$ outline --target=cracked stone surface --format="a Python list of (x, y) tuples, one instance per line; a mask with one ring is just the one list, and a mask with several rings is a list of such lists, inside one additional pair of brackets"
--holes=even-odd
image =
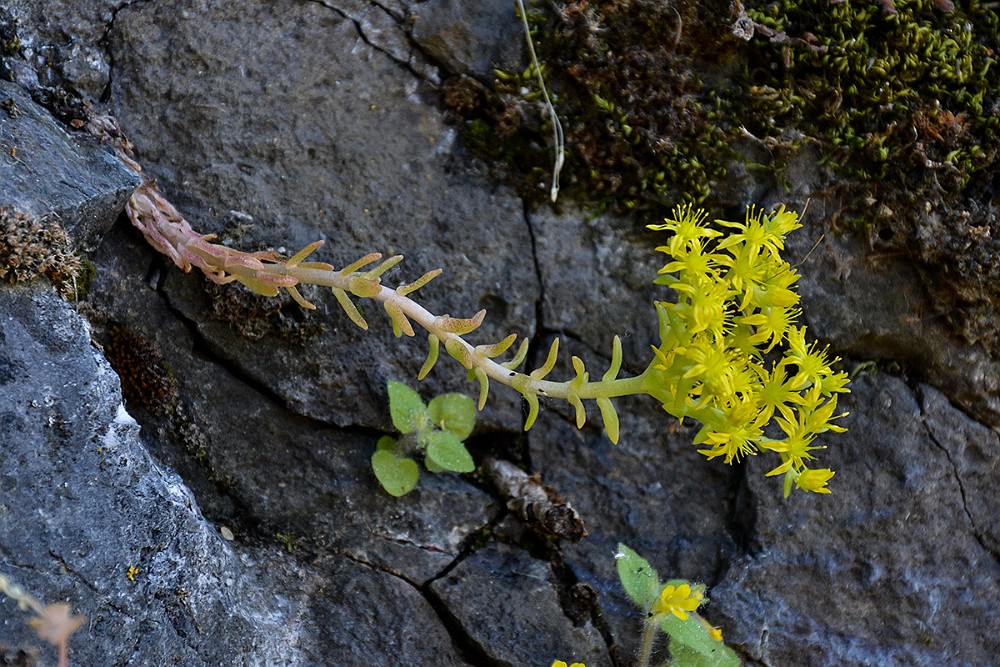
[[(413, 381), (425, 353), (423, 341), (395, 341), (383, 313), (368, 307), (369, 332), (355, 330), (327, 293), (305, 291), (319, 311), (252, 298), (236, 285), (218, 289), (156, 257), (124, 219), (90, 256), (99, 271), (81, 308), (106, 356), (114, 359), (135, 425), (118, 413), (119, 386), (75, 311), (43, 289), (0, 288), (0, 439), (0, 568), (47, 602), (66, 600), (91, 620), (71, 642), (73, 664), (448, 665), (549, 665), (555, 659), (631, 667), (642, 620), (616, 583), (613, 551), (623, 541), (648, 558), (663, 576), (703, 581), (710, 586), (705, 614), (749, 665), (992, 665), (999, 646), (987, 629), (998, 625), (998, 503), (992, 484), (1000, 458), (993, 360), (936, 329), (911, 267), (873, 257), (851, 237), (830, 235), (806, 258), (831, 214), (816, 207), (788, 248), (799, 269), (807, 324), (852, 363), (874, 358), (906, 361), (921, 377), (862, 374), (843, 401), (849, 433), (825, 439), (821, 459), (837, 471), (831, 496), (781, 498), (780, 482), (764, 476), (770, 462), (753, 460), (732, 468), (704, 460), (691, 445), (695, 424), (676, 425), (647, 399), (621, 399), (622, 443), (612, 447), (595, 422), (577, 431), (568, 406), (546, 402), (533, 430), (523, 435), (517, 394), (495, 387), (471, 446), (474, 456), (507, 455), (541, 476), (580, 511), (590, 535), (578, 544), (547, 542), (519, 526), (492, 489), (476, 476), (423, 474), (416, 492), (396, 500), (379, 491), (368, 461), (376, 441), (389, 426), (385, 380)], [(439, 265), (446, 273), (420, 292), (431, 310), (465, 316), (487, 307), (481, 343), (514, 331), (534, 340), (536, 364), (554, 333), (562, 335), (561, 378), (573, 353), (602, 374), (614, 333), (623, 334), (627, 369), (641, 371), (654, 338), (658, 235), (635, 231), (635, 221), (574, 210), (531, 209), (466, 155), (436, 106), (438, 78), (453, 70), (477, 76), (475, 58), (514, 47), (508, 20), (484, 27), (475, 22), (505, 13), (504, 4), (405, 0), (78, 2), (12, 0), (29, 58), (18, 66), (22, 84), (70, 84), (118, 116), (142, 163), (197, 228), (240, 248), (297, 247), (326, 238), (319, 259), (341, 266), (372, 250), (408, 256), (388, 279), (402, 284)], [(2, 600), (0, 644), (39, 647), (23, 616)], [(444, 358), (420, 392), (472, 391), (461, 370)], [(775, 201), (777, 195), (755, 181), (742, 190)], [(803, 176), (791, 179), (793, 200), (808, 193)]]
[[(294, 655), (299, 625), (289, 619), (294, 600), (264, 595), (264, 587), (277, 587), (279, 578), (267, 574), (264, 561), (233, 551), (199, 512), (195, 498), (177, 475), (154, 462), (138, 438), (139, 427), (123, 409), (117, 376), (92, 345), (88, 325), (47, 287), (0, 290), (0, 399), (4, 454), (0, 459), (0, 486), (3, 490), (0, 523), (0, 570), (49, 603), (66, 599), (90, 619), (73, 647), (76, 664), (222, 664), (235, 654), (250, 658), (250, 643), (258, 664), (274, 664)], [(31, 643), (25, 615), (4, 598), (1, 630), (4, 643)], [(140, 569), (133, 582), (125, 575), (129, 565)]]
[(555, 579), (548, 563), (534, 559), (522, 550), (501, 544), (483, 547), (444, 576), (431, 584), (430, 589), (443, 603), (461, 626), (469, 629), (469, 639), (491, 664), (504, 667), (549, 664), (552, 656), (573, 656), (574, 660), (585, 661), (588, 667), (605, 667), (611, 664), (605, 643), (596, 629), (589, 623), (576, 628), (559, 606)]
[[(121, 10), (110, 40), (121, 74), (112, 82), (116, 114), (136, 146), (140, 162), (153, 165), (160, 182), (202, 232), (217, 232), (236, 247), (299, 246), (320, 238), (330, 242), (316, 257), (341, 267), (370, 252), (403, 253), (408, 259), (386, 279), (401, 285), (440, 265), (446, 274), (420, 292), (431, 311), (467, 317), (484, 307), (491, 313), (479, 334), (483, 342), (495, 342), (511, 331), (531, 336), (538, 288), (534, 265), (522, 250), (531, 243), (520, 203), (511, 193), (486, 183), (453, 157), (454, 132), (426, 100), (422, 82), (360, 37), (354, 22), (318, 3), (260, 4), (215, 1), (196, 11), (194, 4), (143, 4)], [(302, 350), (271, 344), (269, 354), (260, 354), (260, 342), (241, 339), (228, 324), (210, 319), (200, 279), (171, 272), (165, 287), (173, 306), (193, 322), (215, 354), (276, 394), (297, 413), (343, 426), (357, 424), (387, 429), (384, 392), (386, 379), (414, 377), (427, 351), (422, 339), (402, 346), (393, 338), (384, 313), (370, 313), (372, 332), (358, 332), (332, 300), (316, 294), (320, 311), (313, 320), (326, 328)], [(509, 428), (520, 420), (520, 407), (511, 395), (499, 394), (484, 419)], [(427, 381), (429, 391), (457, 390), (461, 386), (434, 372)], [(292, 365), (310, 369), (308, 384), (283, 371)], [(230, 57), (248, 40), (256, 47), (236, 64)]]
[[(845, 421), (849, 433), (823, 454), (837, 471), (837, 493), (829, 497), (792, 497), (786, 502), (762, 487), (769, 484), (756, 460), (751, 463), (746, 485), (756, 500), (750, 553), (737, 559), (711, 594), (728, 641), (760, 664), (859, 665), (989, 665), (995, 661), (1000, 641), (993, 632), (969, 631), (970, 618), (978, 629), (1000, 625), (1000, 561), (975, 520), (988, 507), (995, 516), (998, 502), (994, 491), (965, 480), (970, 469), (956, 466), (951, 453), (959, 454), (963, 434), (982, 432), (981, 428), (924, 385), (911, 388), (898, 378), (878, 375), (857, 377), (843, 406), (852, 413)], [(996, 457), (996, 436), (979, 443)], [(940, 442), (941, 429), (948, 433), (949, 446)]]
[(0, 99), (6, 108), (0, 115), (0, 206), (34, 217), (54, 214), (81, 249), (89, 250), (99, 245), (101, 239), (123, 208), (127, 199), (140, 182), (139, 178), (88, 136), (72, 136), (43, 109), (34, 103), (26, 91), (16, 84), (0, 80)]
[(472, 4), (458, 0), (429, 0), (416, 5), (412, 12), (413, 38), (427, 55), (433, 58), (452, 74), (468, 73), (488, 84), (492, 82), (494, 69), (498, 68), (507, 71), (522, 71), (527, 64), (526, 50), (521, 21), (516, 15), (514, 2), (510, 0), (483, 0)]
[(980, 421), (994, 429), (1000, 428), (1000, 363), (981, 346), (961, 342), (934, 309), (929, 297), (921, 287), (915, 266), (896, 257), (878, 256), (860, 239), (844, 235), (824, 235), (822, 222), (809, 218), (803, 231), (789, 239), (788, 249), (792, 264), (809, 255), (798, 268), (803, 276), (800, 290), (806, 322), (817, 335), (830, 342), (839, 353), (860, 358), (891, 359), (914, 366), (929, 381)]

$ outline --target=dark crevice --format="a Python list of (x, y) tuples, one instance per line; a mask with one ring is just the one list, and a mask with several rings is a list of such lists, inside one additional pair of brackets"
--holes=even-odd
[[(239, 542), (248, 546), (273, 544), (275, 531), (254, 512), (251, 504), (232, 491), (213, 466), (210, 454), (191, 450), (196, 443), (189, 443), (186, 435), (191, 429), (198, 430), (197, 417), (183, 398), (179, 398), (167, 415), (157, 413), (157, 409), (134, 405), (129, 408), (131, 414), (152, 436), (152, 440), (140, 433), (145, 448), (158, 464), (165, 464), (179, 474), (194, 495), (207, 521), (217, 524), (222, 523), (231, 525), (241, 537)], [(273, 392), (262, 391), (260, 386), (232, 364), (227, 364), (213, 353), (194, 322), (173, 306), (164, 285), (170, 272), (164, 258), (153, 254), (146, 273), (146, 282), (192, 340), (191, 355), (199, 356), (273, 403), (280, 409), (304, 420), (315, 422), (288, 409)], [(137, 230), (129, 224), (126, 233), (133, 237), (134, 242), (144, 244)]]
[[(170, 292), (163, 287), (169, 272), (162, 269), (163, 263), (157, 258), (158, 264), (146, 275), (157, 282), (156, 289), (164, 304), (186, 330), (192, 342), (191, 355), (200, 358), (221, 368), (233, 378), (249, 388), (283, 411), (293, 414), (296, 418), (304, 420), (318, 427), (327, 428), (333, 425), (327, 422), (301, 414), (294, 410), (279, 393), (255, 379), (251, 373), (234, 360), (223, 356), (220, 352), (200, 330), (195, 321), (190, 319), (177, 307), (172, 303)], [(181, 276), (174, 275), (173, 279), (196, 279), (191, 276)]]
[(108, 64), (108, 81), (98, 101), (102, 104), (109, 104), (112, 93), (112, 84), (115, 76), (116, 64), (113, 51), (110, 44), (110, 38), (120, 11), (135, 5), (148, 4), (156, 0), (131, 0), (123, 3), (114, 8), (110, 19), (106, 24), (103, 32), (97, 43), (104, 51)]
[(966, 489), (956, 463), (952, 458), (951, 453), (936, 437), (931, 426), (927, 422), (927, 415), (925, 409), (925, 400), (922, 391), (918, 385), (914, 390), (921, 412), (921, 419), (925, 432), (932, 443), (943, 452), (951, 467), (952, 473), (958, 486), (964, 512), (972, 529), (971, 533), (973, 537), (983, 550), (991, 555), (1000, 564), (1000, 555), (987, 544), (980, 529), (970, 511)]
[[(372, 49), (384, 55), (419, 80), (429, 82), (427, 76), (414, 67), (410, 61), (401, 59), (372, 41), (365, 32), (361, 21), (339, 8), (323, 0), (306, 0), (332, 11), (343, 18), (351, 22), (360, 39)], [(371, 2), (372, 6), (383, 12), (399, 25), (402, 19), (396, 16), (390, 11), (376, 2)], [(407, 41), (412, 51), (425, 55), (413, 42), (409, 34), (400, 25), (400, 32), (405, 35)]]
[[(738, 462), (733, 467), (736, 472), (736, 477), (733, 481), (734, 494), (726, 521), (727, 529), (738, 550), (737, 555), (754, 555), (760, 551), (761, 547), (757, 539), (758, 503), (747, 482), (747, 465), (743, 462)], [(721, 563), (716, 577), (716, 581), (720, 580), (729, 566), (732, 559)]]
[(417, 588), (432, 608), (450, 636), (455, 647), (462, 657), (471, 664), (487, 667), (494, 667), (497, 663), (489, 657), (485, 651), (473, 641), (458, 618), (451, 611), (447, 605), (431, 588), (433, 583), (449, 575), (452, 571), (489, 541), (496, 527), (509, 515), (505, 509), (484, 526), (464, 540), (456, 557), (435, 576)]
[(574, 570), (564, 560), (560, 550), (556, 547), (548, 559), (551, 570), (558, 586), (559, 603), (566, 615), (576, 628), (588, 622), (598, 631), (604, 642), (613, 667), (623, 667), (626, 663), (620, 654), (611, 625), (600, 612), (598, 591), (588, 584), (579, 581)]
[[(544, 313), (545, 287), (538, 254), (536, 233), (532, 221), (528, 203), (522, 198), (522, 213), (528, 233), (531, 250), (531, 259), (538, 287), (538, 297), (535, 303), (535, 325), (529, 345), (529, 351), (525, 363), (525, 368), (535, 368), (546, 334)], [(522, 438), (522, 460), (529, 471), (535, 470), (531, 458), (529, 434), (525, 432)], [(528, 404), (522, 400), (522, 418), (526, 419), (528, 415)]]

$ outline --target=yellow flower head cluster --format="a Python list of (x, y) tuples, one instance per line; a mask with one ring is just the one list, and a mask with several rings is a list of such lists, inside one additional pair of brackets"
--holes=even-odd
[(648, 392), (662, 402), (665, 410), (679, 418), (691, 417), (704, 424), (694, 441), (707, 458), (722, 457), (726, 463), (767, 450), (778, 455), (782, 462), (767, 475), (785, 474), (785, 496), (793, 486), (809, 492), (830, 493), (825, 486), (834, 473), (827, 469), (809, 469), (817, 435), (827, 431), (843, 432), (844, 428), (834, 424), (838, 394), (846, 392), (847, 374), (833, 370), (826, 350), (806, 341), (806, 327), (795, 325), (800, 313), (795, 285), (799, 274), (781, 257), (786, 235), (800, 227), (797, 214), (782, 208), (770, 215), (749, 208), (744, 223), (717, 221), (710, 227), (704, 213), (687, 206), (676, 209), (674, 218), (649, 228), (673, 233), (667, 244), (656, 249), (671, 256), (656, 282), (671, 287), (676, 294), (676, 302), (657, 302), (661, 341), (648, 372)]

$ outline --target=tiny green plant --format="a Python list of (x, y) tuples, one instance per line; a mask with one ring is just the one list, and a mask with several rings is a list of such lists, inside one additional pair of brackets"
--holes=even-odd
[(622, 585), (628, 595), (645, 613), (645, 618), (638, 667), (648, 667), (653, 651), (657, 630), (669, 636), (668, 648), (672, 658), (667, 664), (673, 667), (739, 667), (740, 661), (734, 652), (723, 643), (721, 630), (714, 627), (695, 611), (705, 602), (705, 586), (678, 579), (663, 582), (649, 562), (627, 546), (619, 543), (616, 555), (618, 573)]
[(419, 476), (419, 467), (413, 456), (423, 456), (425, 466), (430, 473), (448, 471), (462, 473), (473, 472), (475, 464), (464, 443), (474, 429), (476, 417), (476, 407), (471, 397), (458, 393), (450, 393), (436, 396), (426, 405), (415, 390), (399, 382), (389, 381), (387, 385), (391, 420), (402, 437), (383, 436), (378, 442), (371, 460), (373, 470), (379, 482), (388, 493), (397, 497), (404, 495), (415, 487)]

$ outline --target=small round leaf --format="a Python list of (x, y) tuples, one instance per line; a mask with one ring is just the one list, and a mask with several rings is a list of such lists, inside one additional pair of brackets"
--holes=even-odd
[(432, 462), (445, 470), (463, 473), (472, 472), (475, 468), (474, 461), (459, 438), (453, 433), (449, 431), (435, 431), (427, 435), (427, 458)]
[(406, 385), (390, 380), (387, 384), (391, 418), (395, 428), (402, 434), (408, 434), (423, 427), (426, 419), (426, 407), (417, 392)]
[(428, 409), (429, 419), (437, 427), (455, 434), (462, 441), (468, 438), (471, 434), (475, 425), (477, 411), (473, 399), (466, 395), (458, 393), (450, 393), (438, 396), (431, 400)]
[(408, 458), (397, 458), (393, 452), (381, 450), (374, 453), (371, 460), (373, 470), (377, 479), (384, 489), (392, 496), (399, 497), (413, 489), (417, 482), (419, 475), (419, 470), (416, 462)]

